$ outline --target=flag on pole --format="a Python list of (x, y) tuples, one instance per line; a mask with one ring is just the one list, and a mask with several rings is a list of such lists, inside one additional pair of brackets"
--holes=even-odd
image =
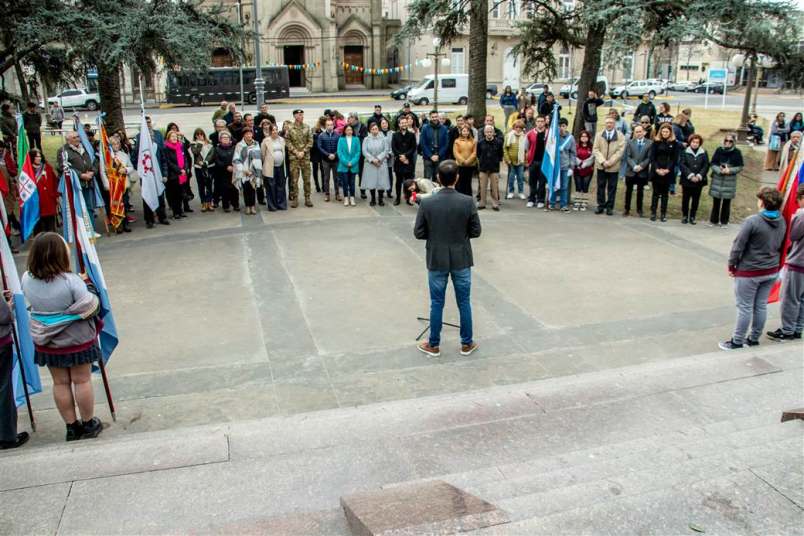
[(98, 119), (100, 138), (100, 171), (105, 187), (109, 190), (110, 204), (109, 211), (111, 223), (114, 228), (118, 228), (125, 217), (125, 207), (123, 201), (123, 197), (126, 187), (126, 182), (125, 177), (121, 171), (121, 164), (114, 156), (113, 151), (110, 145), (106, 129), (100, 116)]
[(799, 184), (804, 183), (804, 151), (799, 151), (795, 160), (789, 164), (783, 173), (776, 188), (782, 193), (783, 201), (781, 209), (782, 216), (786, 224), (785, 238), (783, 242), (780, 258), (780, 276), (774, 284), (768, 298), (768, 303), (775, 303), (779, 301), (781, 297), (781, 288), (787, 253), (790, 248), (790, 224), (794, 214), (798, 211), (797, 191)]
[[(98, 255), (86, 225), (75, 225), (76, 233), (75, 240), (77, 244), (76, 251), (76, 272), (80, 272), (82, 263), (84, 270), (99, 293), (100, 309), (99, 317), (102, 325), (99, 335), (99, 343), (105, 364), (108, 360), (119, 342), (115, 323), (107, 288)], [(61, 180), (71, 180), (74, 215), (79, 222), (84, 221), (87, 211), (84, 201), (78, 176), (72, 168), (66, 167), (67, 171)], [(65, 226), (74, 227), (72, 215), (69, 210), (65, 216)], [(68, 192), (68, 188), (62, 187), (63, 192)], [(79, 254), (82, 261), (77, 260)]]
[(18, 133), (17, 160), (19, 167), (18, 186), (20, 213), (21, 238), (24, 242), (29, 238), (40, 218), (40, 214), (38, 190), (34, 179), (35, 175), (29, 152), (28, 141), (21, 114), (17, 114)]
[[(38, 368), (34, 361), (34, 348), (30, 333), (29, 314), (21, 287), (20, 280), (7, 237), (3, 235), (0, 239), (0, 254), (6, 287), (11, 293), (14, 299), (13, 313), (21, 357), (16, 355), (16, 348), (14, 348), (12, 375), (12, 382), (15, 401), (17, 408), (25, 403), (25, 395), (20, 368), (20, 357), (23, 364), (29, 394), (40, 393), (42, 389)], [(0, 196), (0, 212), (6, 223), (7, 217), (1, 193)], [(0, 306), (5, 306), (4, 302)]]
[(138, 147), (138, 163), (137, 167), (140, 179), (142, 198), (152, 211), (156, 211), (159, 207), (159, 196), (163, 193), (165, 188), (162, 179), (161, 171), (159, 167), (154, 146), (147, 123), (144, 110), (143, 109)]
[[(91, 162), (94, 164), (96, 155), (94, 146), (92, 144), (89, 140), (85, 130), (80, 122), (77, 112), (74, 116), (74, 127), (80, 139), (82, 145), (89, 156)], [(95, 208), (101, 208), (106, 207), (99, 187), (97, 181), (93, 178), (92, 183), (95, 196)]]
[(552, 117), (550, 127), (545, 142), (545, 152), (541, 167), (541, 171), (547, 182), (547, 202), (552, 198), (552, 192), (560, 190), (561, 185), (560, 176), (560, 158), (559, 135), (559, 120), (558, 105), (554, 104)]

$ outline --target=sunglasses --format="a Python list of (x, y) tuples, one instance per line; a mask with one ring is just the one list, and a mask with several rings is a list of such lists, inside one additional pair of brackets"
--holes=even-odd
[(650, 124), (650, 121), (640, 121), (641, 124)]
[(734, 140), (732, 139), (724, 139), (724, 143), (734, 143)]

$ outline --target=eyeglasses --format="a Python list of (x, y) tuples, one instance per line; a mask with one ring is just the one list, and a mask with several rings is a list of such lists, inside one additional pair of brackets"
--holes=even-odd
[(724, 139), (724, 143), (734, 143), (734, 140), (732, 139)]
[(641, 124), (650, 124), (650, 121), (640, 121)]

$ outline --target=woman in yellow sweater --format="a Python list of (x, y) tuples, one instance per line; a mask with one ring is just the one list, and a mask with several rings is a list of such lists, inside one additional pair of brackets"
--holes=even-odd
[(476, 141), (473, 137), (471, 128), (467, 125), (462, 126), (458, 137), (453, 144), (453, 153), (456, 161), (459, 167), (459, 178), (455, 188), (459, 192), (467, 195), (472, 196), (472, 178), (477, 165)]

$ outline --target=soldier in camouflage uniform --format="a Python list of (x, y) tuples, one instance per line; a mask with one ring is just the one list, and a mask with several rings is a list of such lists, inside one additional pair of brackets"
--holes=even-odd
[(289, 155), (290, 173), (289, 195), (291, 208), (296, 208), (298, 204), (298, 180), (300, 170), (302, 175), (305, 200), (305, 207), (312, 207), (311, 197), (311, 170), (310, 153), (313, 143), (313, 134), (309, 126), (303, 123), (304, 111), (297, 109), (293, 111), (294, 123), (290, 126), (286, 138), (286, 143)]

